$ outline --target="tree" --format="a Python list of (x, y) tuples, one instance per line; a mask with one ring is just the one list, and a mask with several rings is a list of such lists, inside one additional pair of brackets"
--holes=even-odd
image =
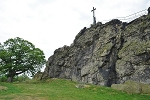
[(35, 48), (35, 47), (32, 43), (25, 40), (21, 38), (18, 37), (13, 39), (8, 39), (7, 41), (2, 44), (0, 44), (0, 73), (2, 73), (6, 74), (8, 83), (13, 81), (13, 77), (20, 74), (25, 73), (31, 74), (33, 75), (41, 69), (45, 63), (46, 62), (45, 57), (43, 51), (38, 48)]

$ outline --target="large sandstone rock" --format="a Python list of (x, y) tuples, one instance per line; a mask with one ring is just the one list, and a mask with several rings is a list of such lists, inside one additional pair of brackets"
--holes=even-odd
[(150, 15), (145, 15), (129, 23), (125, 23), (115, 19), (105, 24), (99, 23), (88, 28), (84, 28), (79, 32), (75, 38), (74, 42), (69, 46), (65, 46), (54, 51), (54, 54), (48, 59), (46, 67), (42, 78), (48, 77), (49, 78), (64, 78), (79, 82), (88, 83), (105, 86), (110, 86), (117, 83), (123, 83), (128, 80), (132, 80), (143, 83), (150, 84)]
[(143, 84), (139, 82), (136, 82), (129, 80), (127, 81), (123, 84), (112, 84), (111, 88), (122, 91), (129, 93), (137, 93), (150, 94), (150, 85), (146, 84)]
[(33, 79), (37, 80), (41, 80), (41, 78), (43, 74), (43, 72), (37, 72), (33, 77)]

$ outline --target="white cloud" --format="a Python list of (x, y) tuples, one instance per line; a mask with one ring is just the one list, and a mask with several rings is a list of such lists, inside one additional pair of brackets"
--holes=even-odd
[(92, 14), (91, 10), (93, 6), (96, 7), (96, 15), (97, 21), (101, 21), (114, 18), (117, 17), (123, 17), (128, 15), (139, 11), (145, 9), (147, 9), (150, 4), (150, 1), (146, 0), (116, 0), (112, 1), (108, 0), (0, 0), (0, 42), (3, 42), (9, 38), (20, 37), (25, 39), (33, 43), (37, 47), (41, 49), (45, 52), (47, 58), (51, 55), (52, 55), (54, 50), (65, 45), (70, 45), (75, 37), (75, 36), (84, 26), (89, 27), (92, 22)]

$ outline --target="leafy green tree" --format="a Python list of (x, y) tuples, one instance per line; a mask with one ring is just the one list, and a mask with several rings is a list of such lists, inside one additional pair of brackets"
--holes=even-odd
[(35, 48), (35, 47), (32, 43), (25, 40), (21, 38), (18, 37), (13, 39), (8, 39), (7, 41), (2, 44), (0, 44), (0, 73), (6, 74), (8, 83), (13, 81), (13, 77), (22, 73), (26, 73), (34, 75), (36, 72), (40, 71), (40, 70), (44, 65), (46, 61), (45, 58), (43, 51), (38, 48)]

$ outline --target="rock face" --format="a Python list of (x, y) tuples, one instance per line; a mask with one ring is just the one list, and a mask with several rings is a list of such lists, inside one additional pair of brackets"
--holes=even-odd
[(128, 80), (131, 80), (143, 83), (150, 84), (150, 15), (145, 15), (129, 23), (125, 23), (115, 19), (105, 24), (100, 23), (100, 22), (94, 25), (89, 28), (84, 28), (79, 32), (75, 38), (74, 42), (69, 46), (65, 46), (54, 51), (54, 54), (48, 59), (46, 67), (44, 72), (42, 78), (62, 78), (69, 79), (75, 81), (105, 86), (110, 86), (117, 83), (123, 83)]

